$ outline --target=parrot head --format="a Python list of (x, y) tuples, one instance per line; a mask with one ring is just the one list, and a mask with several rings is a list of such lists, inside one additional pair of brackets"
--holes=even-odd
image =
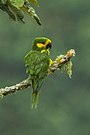
[(33, 46), (32, 49), (35, 50), (43, 52), (41, 51), (47, 51), (48, 50), (49, 52), (49, 48), (50, 50), (52, 45), (51, 44), (51, 40), (47, 38), (43, 37), (39, 37), (35, 38), (33, 42)]

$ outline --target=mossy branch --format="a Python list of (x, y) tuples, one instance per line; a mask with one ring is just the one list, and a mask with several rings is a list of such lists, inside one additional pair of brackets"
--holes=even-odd
[[(69, 62), (72, 57), (75, 56), (75, 51), (76, 50), (72, 49), (70, 50), (65, 54), (67, 55), (61, 55), (56, 57), (58, 58), (54, 59), (56, 60), (52, 62), (54, 63), (52, 63), (48, 70), (48, 75), (49, 75), (55, 71), (61, 69), (64, 65), (65, 67), (65, 63), (66, 65), (68, 61)], [(31, 86), (31, 82), (29, 78), (26, 79), (15, 85), (3, 88), (0, 89), (0, 96), (3, 97), (9, 94), (15, 93), (15, 92), (24, 90), (29, 87)], [(68, 70), (65, 71), (68, 73), (69, 77), (71, 77), (72, 73), (70, 72), (69, 74)], [(65, 68), (68, 69), (68, 68), (69, 67)], [(72, 64), (71, 65), (72, 67)]]

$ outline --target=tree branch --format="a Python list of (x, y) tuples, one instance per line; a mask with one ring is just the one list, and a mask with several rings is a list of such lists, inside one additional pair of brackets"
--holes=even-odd
[[(70, 50), (65, 54), (67, 55), (63, 55), (57, 56), (58, 57), (54, 60), (56, 61), (53, 61), (53, 62), (49, 68), (48, 71), (48, 75), (59, 69), (65, 64), (74, 56), (75, 56), (75, 51), (76, 50), (72, 49)], [(31, 86), (31, 82), (29, 78), (26, 79), (19, 83), (15, 85), (9, 87), (1, 88), (0, 91), (0, 96), (2, 97), (7, 95), (10, 94), (14, 93), (18, 91), (24, 90), (29, 87)]]

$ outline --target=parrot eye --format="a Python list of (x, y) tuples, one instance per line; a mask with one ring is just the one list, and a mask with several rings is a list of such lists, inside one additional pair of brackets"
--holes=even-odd
[(50, 48), (51, 50), (51, 45), (52, 47), (51, 43), (50, 43), (46, 45), (46, 49)]
[(45, 42), (42, 42), (42, 44), (45, 44)]

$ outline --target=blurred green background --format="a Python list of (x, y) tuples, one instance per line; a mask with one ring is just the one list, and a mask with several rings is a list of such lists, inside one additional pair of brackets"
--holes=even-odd
[(56, 72), (47, 79), (42, 88), (42, 93), (39, 104), (38, 109), (34, 110), (31, 110), (31, 89), (26, 90), (12, 95), (7, 96), (2, 100), (0, 100), (0, 135), (48, 135), (46, 134), (53, 135), (90, 135), (90, 59), (89, 61), (90, 55), (90, 0), (55, 0), (49, 1), (43, 0), (39, 0), (40, 8), (36, 8), (37, 12), (41, 18), (42, 22), (42, 27), (38, 26), (34, 20), (27, 15), (26, 14), (25, 20), (26, 18), (26, 24), (16, 23), (10, 20), (6, 14), (0, 10), (0, 87), (10, 86), (19, 82), (27, 77), (25, 71), (24, 62), (23, 58), (28, 52), (31, 48), (32, 41), (35, 37), (40, 36), (44, 36), (48, 37), (52, 39), (53, 45), (51, 55), (53, 60), (57, 55), (67, 53), (65, 52), (73, 47), (76, 51), (77, 56), (73, 58), (73, 76), (70, 80), (66, 74), (62, 74), (58, 71)]

